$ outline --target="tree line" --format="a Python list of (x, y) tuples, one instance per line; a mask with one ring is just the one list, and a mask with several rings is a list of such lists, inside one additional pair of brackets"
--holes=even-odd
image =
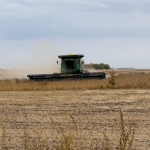
[(85, 64), (85, 67), (88, 69), (110, 69), (110, 68), (109, 64), (99, 63), (101, 64), (95, 64), (91, 63), (89, 64)]

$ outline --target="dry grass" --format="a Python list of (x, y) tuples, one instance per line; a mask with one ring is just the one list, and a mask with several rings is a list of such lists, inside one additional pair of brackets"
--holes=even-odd
[[(56, 150), (96, 150), (100, 149), (105, 150), (123, 150), (127, 149), (148, 150), (150, 146), (150, 125), (149, 127), (150, 119), (150, 90), (102, 90), (76, 91), (71, 91), (21, 91), (0, 92), (0, 117), (1, 115), (0, 146), (1, 149), (12, 149), (41, 150), (45, 149)], [(120, 107), (123, 111), (123, 114), (120, 110)]]
[[(114, 149), (123, 150), (132, 150), (133, 148), (134, 132), (133, 125), (129, 123), (129, 127), (128, 128), (127, 126), (125, 130), (125, 123), (124, 122), (122, 110), (120, 110), (120, 120), (118, 132), (118, 135), (116, 135), (116, 139), (113, 139), (113, 141), (110, 140), (105, 133), (101, 133), (103, 134), (103, 138), (101, 137), (97, 137), (96, 139), (91, 136), (89, 140), (90, 143), (88, 147), (82, 147), (82, 145), (86, 145), (84, 142), (86, 141), (82, 141), (80, 140), (84, 137), (79, 136), (78, 131), (79, 133), (78, 128), (74, 119), (72, 115), (70, 115), (71, 118), (75, 128), (75, 133), (70, 132), (68, 133), (61, 129), (61, 125), (57, 126), (53, 120), (52, 121), (53, 129), (57, 128), (59, 137), (51, 140), (56, 142), (52, 145), (49, 145), (49, 140), (44, 137), (40, 136), (39, 133), (34, 130), (33, 132), (34, 134), (29, 133), (27, 129), (24, 130), (25, 145), (25, 149), (28, 150), (73, 150), (85, 150), (83, 149), (90, 150), (116, 150)], [(115, 142), (115, 144), (111, 144), (114, 142)], [(116, 128), (115, 126), (114, 131)]]
[(47, 82), (47, 81), (38, 82), (26, 80), (12, 79), (14, 80), (0, 80), (0, 91), (23, 91), (42, 90), (78, 90), (83, 89), (81, 90), (98, 89), (127, 89), (132, 88), (139, 89), (146, 88), (144, 89), (150, 88), (150, 74), (146, 74), (142, 72), (143, 73), (136, 73), (120, 74), (117, 76), (112, 76), (111, 72), (110, 74), (111, 78), (100, 80), (101, 79), (87, 80), (71, 80), (55, 81), (51, 81)]
[[(127, 127), (124, 122), (122, 110), (120, 110), (120, 119), (119, 124), (115, 126), (113, 130), (117, 130), (116, 131), (117, 134), (115, 136), (116, 138), (112, 140), (110, 136), (109, 138), (104, 132), (100, 132), (99, 136), (95, 137), (94, 137), (91, 129), (88, 134), (90, 135), (91, 134), (92, 135), (87, 138), (87, 132), (86, 135), (80, 135), (79, 132), (78, 127), (76, 123), (77, 122), (71, 114), (70, 117), (72, 121), (68, 127), (70, 129), (71, 128), (75, 128), (75, 131), (69, 131), (68, 129), (64, 129), (63, 125), (59, 123), (53, 121), (52, 117), (51, 120), (51, 133), (55, 132), (55, 137), (50, 135), (49, 137), (50, 139), (47, 138), (45, 133), (44, 132), (46, 131), (41, 131), (45, 134), (42, 135), (39, 130), (35, 129), (30, 129), (30, 127), (28, 127), (27, 120), (27, 116), (25, 112), (24, 115), (24, 120), (23, 124), (24, 128), (23, 133), (24, 133), (23, 137), (24, 141), (21, 149), (30, 150), (117, 150), (131, 150), (135, 149), (133, 145), (134, 137), (134, 131), (133, 126), (134, 125), (129, 122)], [(6, 132), (6, 127), (5, 127), (3, 122), (1, 123), (3, 123), (1, 127), (2, 132), (1, 139), (1, 149), (4, 150), (11, 146), (8, 141), (6, 143), (6, 140), (8, 136)], [(82, 139), (87, 139), (89, 141), (84, 140)], [(9, 140), (11, 140), (10, 137)]]
[[(103, 80), (71, 80), (44, 82), (37, 82), (26, 80), (20, 80), (16, 79), (10, 80), (0, 80), (0, 114), (1, 118), (0, 143), (1, 150), (8, 149), (12, 149), (39, 150), (130, 150), (134, 149), (141, 150), (148, 150), (150, 146), (150, 125), (149, 127), (150, 119), (150, 93), (148, 89), (150, 88), (150, 74), (142, 72), (140, 73), (123, 73), (109, 72), (110, 78)], [(90, 89), (116, 89), (114, 90), (92, 90)], [(120, 109), (120, 108), (124, 110), (124, 116)], [(131, 89), (129, 90), (116, 90), (118, 89)], [(84, 91), (89, 89), (92, 91)], [(144, 90), (138, 90), (140, 89), (146, 89)]]

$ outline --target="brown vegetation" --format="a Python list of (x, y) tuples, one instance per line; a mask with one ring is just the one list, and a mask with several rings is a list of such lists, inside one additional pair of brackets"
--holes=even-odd
[[(50, 150), (81, 150), (116, 150), (114, 149), (122, 150), (133, 149), (142, 150), (140, 149), (148, 150), (150, 143), (150, 128), (149, 124), (150, 116), (150, 104), (149, 100), (150, 96), (150, 92), (146, 90), (93, 90), (91, 91), (52, 91), (42, 92), (44, 91), (34, 92), (0, 92), (0, 109), (1, 107), (0, 116), (1, 116), (0, 145), (2, 149), (9, 149), (44, 150), (42, 149)], [(120, 111), (120, 107), (124, 112)]]
[[(35, 128), (36, 129), (28, 129), (31, 127), (28, 127), (27, 122), (27, 117), (25, 113), (24, 115), (24, 119), (25, 119), (23, 123), (24, 128), (23, 131), (23, 136), (22, 140), (25, 140), (23, 141), (21, 149), (30, 150), (85, 150), (91, 150), (95, 149), (106, 150), (116, 150), (114, 149), (123, 150), (133, 150), (134, 133), (133, 124), (129, 123), (128, 128), (127, 126), (125, 130), (125, 124), (124, 122), (122, 110), (120, 110), (120, 120), (118, 126), (115, 127), (114, 128), (115, 132), (119, 131), (117, 135), (116, 133), (116, 138), (112, 140), (110, 136), (109, 138), (104, 132), (101, 132), (101, 136), (95, 138), (91, 136), (88, 140), (89, 144), (84, 141), (83, 138), (86, 139), (86, 136), (83, 137), (83, 135), (79, 135), (80, 130), (79, 132), (77, 125), (76, 126), (76, 121), (72, 115), (70, 115), (71, 120), (73, 121), (70, 123), (74, 125), (68, 126), (70, 128), (75, 128), (75, 131), (70, 131), (66, 129), (63, 129), (63, 125), (53, 121), (52, 117), (51, 120), (51, 132), (55, 132), (56, 136), (49, 139), (45, 136), (41, 135), (40, 131)], [(1, 141), (1, 145), (2, 150), (8, 149), (8, 147), (12, 147), (6, 139), (8, 138), (6, 127), (4, 123), (2, 121), (2, 125), (1, 130), (2, 130)], [(92, 133), (94, 131), (90, 130), (88, 134)], [(43, 129), (42, 134), (45, 132)], [(9, 140), (11, 140), (11, 137), (9, 137)], [(115, 129), (118, 127), (120, 129)]]
[(11, 80), (0, 80), (0, 91), (23, 91), (42, 90), (78, 90), (83, 89), (81, 90), (100, 89), (127, 89), (131, 88), (140, 89), (146, 88), (144, 89), (150, 88), (150, 74), (140, 73), (120, 74), (116, 76), (114, 72), (110, 72), (110, 77), (102, 80), (98, 79), (90, 80), (92, 79), (86, 80), (73, 80), (53, 81), (49, 81), (51, 82), (43, 81), (40, 82), (30, 81), (26, 79), (24, 80), (15, 79)]
[[(140, 73), (117, 73), (110, 70), (107, 74), (109, 78), (102, 80), (98, 79), (90, 80), (73, 80), (53, 81), (49, 82), (45, 81), (40, 82), (30, 81), (25, 79), (21, 80), (17, 79), (7, 80), (0, 80), (0, 149), (19, 149), (32, 150), (116, 150), (135, 150), (135, 149), (139, 150), (143, 149), (147, 150), (150, 146), (150, 130), (149, 126), (150, 116), (150, 102), (149, 104), (150, 93), (148, 89), (150, 88), (150, 74), (142, 72)], [(116, 89), (114, 90), (92, 90), (94, 89)], [(129, 90), (116, 90), (118, 89), (131, 89)], [(124, 112), (124, 116), (121, 110), (122, 108)], [(140, 89), (146, 89), (144, 90), (138, 90)]]
[[(101, 135), (101, 137), (96, 137), (96, 139), (92, 137), (89, 137), (89, 144), (85, 143), (85, 141), (82, 141), (83, 137), (78, 133), (80, 132), (76, 124), (76, 121), (72, 115), (70, 115), (71, 120), (72, 120), (71, 124), (73, 124), (75, 129), (75, 132), (66, 132), (60, 124), (59, 125), (51, 119), (52, 123), (52, 130), (57, 130), (57, 131), (58, 136), (51, 140), (55, 141), (53, 145), (49, 145), (49, 141), (45, 136), (44, 138), (37, 132), (39, 131), (31, 130), (28, 131), (27, 127), (24, 128), (24, 135), (25, 143), (24, 141), (25, 146), (25, 150), (73, 150), (91, 150), (95, 149), (106, 150), (116, 150), (114, 149), (123, 150), (133, 150), (134, 132), (133, 125), (129, 122), (128, 128), (127, 126), (125, 130), (125, 124), (124, 122), (122, 110), (120, 110), (120, 120), (118, 125), (113, 129), (119, 131), (117, 135), (116, 133), (116, 138), (112, 141), (106, 134), (102, 132)], [(117, 130), (116, 129), (116, 127), (119, 127), (119, 129)], [(93, 132), (92, 130), (91, 130), (89, 134)], [(4, 138), (6, 137), (1, 136)], [(71, 126), (68, 127), (71, 128)], [(115, 143), (112, 142), (114, 141)]]

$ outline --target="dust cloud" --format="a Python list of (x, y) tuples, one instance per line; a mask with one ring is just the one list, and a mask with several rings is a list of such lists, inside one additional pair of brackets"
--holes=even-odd
[[(29, 51), (28, 55), (24, 55), (23, 59), (18, 65), (12, 66), (8, 69), (7, 70), (1, 69), (0, 72), (0, 79), (4, 79), (21, 78), (27, 78), (27, 75), (30, 74), (44, 74), (59, 73), (60, 71), (60, 60), (58, 57), (58, 55), (63, 54), (63, 52), (56, 52), (51, 41), (50, 40), (46, 40), (42, 41), (34, 41), (28, 45), (29, 49), (26, 51)], [(57, 61), (59, 61), (59, 64), (57, 64)]]

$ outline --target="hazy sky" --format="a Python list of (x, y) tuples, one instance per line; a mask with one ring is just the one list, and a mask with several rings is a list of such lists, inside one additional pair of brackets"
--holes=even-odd
[[(85, 54), (85, 63), (108, 63), (112, 67), (127, 67), (146, 68), (150, 68), (150, 0), (0, 0), (0, 68), (17, 68), (18, 66), (33, 65), (39, 67), (35, 64), (42, 65), (46, 63), (56, 62), (58, 60), (57, 55), (62, 54), (74, 53), (75, 54)], [(50, 63), (48, 67), (52, 67)]]

